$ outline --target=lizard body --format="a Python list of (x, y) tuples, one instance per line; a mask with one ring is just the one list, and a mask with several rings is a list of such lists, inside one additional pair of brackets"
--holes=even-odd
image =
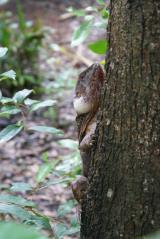
[(93, 138), (95, 131), (97, 123), (97, 114), (100, 103), (101, 90), (103, 86), (104, 80), (104, 73), (100, 64), (96, 63), (88, 68), (80, 74), (77, 82), (75, 90), (75, 94), (73, 102), (74, 108), (77, 114), (76, 120), (78, 132), (79, 148), (83, 166), (83, 176), (79, 176), (77, 180), (72, 183), (72, 190), (74, 195), (78, 202), (81, 202), (82, 197), (83, 198), (88, 185), (88, 178), (87, 180), (88, 175), (91, 158), (91, 150)]

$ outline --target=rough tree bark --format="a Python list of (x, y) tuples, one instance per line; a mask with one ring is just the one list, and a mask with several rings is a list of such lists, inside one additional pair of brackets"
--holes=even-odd
[(108, 31), (110, 46), (109, 56), (106, 62), (106, 82), (104, 89), (96, 134), (96, 144), (92, 153), (92, 161), (89, 176), (90, 186), (88, 192), (87, 197), (82, 206), (81, 225), (81, 239), (129, 239), (138, 237), (155, 231), (160, 228), (160, 77), (160, 26), (160, 0), (111, 0), (111, 13)]

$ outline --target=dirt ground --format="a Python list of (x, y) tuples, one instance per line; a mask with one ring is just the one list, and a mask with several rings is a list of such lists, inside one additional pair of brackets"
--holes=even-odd
[[(96, 60), (96, 56), (87, 52), (85, 55), (86, 49), (82, 44), (75, 49), (70, 48), (71, 36), (72, 32), (79, 24), (80, 19), (73, 17), (67, 17), (66, 12), (66, 7), (73, 6), (77, 8), (83, 8), (93, 4), (96, 1), (86, 0), (82, 1), (74, 0), (51, 0), (25, 0), (19, 2), (21, 2), (28, 20), (39, 19), (46, 31), (44, 42), (44, 49), (42, 49), (39, 62), (41, 71), (44, 78), (43, 85), (47, 88), (52, 81), (56, 78), (57, 74), (66, 72), (70, 69), (75, 70), (75, 83), (78, 74), (80, 71)], [(34, 178), (38, 169), (38, 167), (42, 162), (41, 157), (43, 153), (47, 151), (48, 153), (49, 160), (54, 160), (65, 155), (70, 153), (70, 150), (59, 146), (56, 140), (53, 136), (44, 134), (24, 132), (6, 144), (0, 146), (0, 157), (1, 161), (0, 174), (0, 184), (10, 185), (14, 182), (25, 182), (34, 185), (35, 183)], [(76, 139), (75, 120), (75, 114), (73, 110), (72, 103), (73, 88), (71, 89), (65, 89), (59, 94), (50, 94), (49, 96), (45, 94), (42, 98), (49, 98), (58, 99), (57, 111), (55, 119), (45, 117), (44, 119), (37, 114), (31, 117), (29, 121), (31, 125), (35, 122), (38, 124), (43, 124), (53, 126), (64, 130), (65, 134), (64, 138)], [(28, 199), (32, 199), (38, 205), (38, 209), (48, 216), (55, 218), (57, 217), (56, 211), (59, 205), (60, 205), (68, 200), (73, 199), (70, 187), (69, 186), (64, 188), (61, 183), (39, 191), (33, 195), (27, 196)], [(13, 16), (16, 20), (16, 0), (11, 0), (4, 8), (13, 12)], [(60, 45), (66, 51), (51, 51), (48, 47), (49, 44)], [(71, 215), (68, 217), (75, 215), (77, 218), (77, 209), (73, 208)], [(73, 237), (64, 237), (64, 239), (71, 238), (78, 238), (75, 236)], [(67, 221), (70, 219), (65, 217), (63, 220)], [(3, 124), (0, 125), (2, 128)]]

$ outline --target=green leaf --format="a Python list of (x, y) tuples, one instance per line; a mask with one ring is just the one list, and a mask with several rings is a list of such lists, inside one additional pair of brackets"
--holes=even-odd
[(46, 101), (36, 103), (32, 105), (30, 111), (32, 112), (37, 110), (41, 108), (47, 107), (55, 105), (56, 101), (54, 100), (44, 100)]
[(63, 236), (66, 235), (68, 229), (64, 224), (60, 223), (56, 225), (55, 224), (54, 231), (55, 229), (56, 239), (63, 239)]
[(90, 32), (92, 25), (92, 21), (90, 20), (86, 21), (84, 21), (74, 32), (72, 38), (71, 46), (73, 47), (78, 45), (84, 41), (86, 39)]
[(41, 157), (43, 161), (43, 162), (48, 163), (49, 162), (48, 153), (49, 152), (45, 152), (43, 153), (42, 153)]
[(20, 196), (15, 196), (7, 194), (0, 194), (0, 202), (9, 203), (15, 204), (20, 206), (29, 207), (35, 207), (35, 204), (31, 201), (29, 201)]
[[(79, 220), (75, 214), (74, 217), (73, 215), (70, 222), (72, 227), (76, 227), (79, 226), (79, 221), (78, 223)], [(77, 203), (74, 204), (77, 205)], [(74, 199), (74, 201), (75, 201), (75, 200)]]
[(0, 190), (3, 190), (8, 191), (9, 189), (9, 185), (6, 185), (1, 183), (0, 186)]
[(33, 92), (33, 90), (24, 89), (20, 91), (19, 91), (14, 95), (13, 99), (17, 101), (15, 102), (22, 103), (23, 102), (25, 98)]
[(78, 147), (78, 142), (74, 140), (68, 139), (63, 139), (65, 140), (60, 140), (58, 141), (61, 146), (71, 149), (77, 149)]
[(97, 3), (101, 5), (105, 5), (105, 1), (103, 0), (96, 0)]
[(101, 14), (104, 19), (108, 19), (109, 17), (109, 12), (105, 7), (101, 12)]
[(78, 152), (78, 150), (77, 150), (73, 153), (68, 154), (70, 155), (64, 155), (63, 158), (63, 162), (62, 160), (61, 164), (57, 165), (55, 170), (59, 172), (59, 173), (63, 175), (66, 174), (64, 175), (69, 175), (73, 177), (74, 176), (80, 173), (81, 163), (80, 156)]
[(44, 236), (34, 228), (31, 225), (30, 227), (26, 225), (14, 223), (15, 222), (1, 222), (0, 225), (0, 239), (48, 239)]
[(23, 209), (20, 207), (16, 205), (11, 204), (3, 203), (0, 202), (0, 213), (7, 214), (11, 214), (23, 220), (30, 219), (31, 217), (31, 215), (26, 211), (28, 210)]
[(75, 227), (70, 227), (67, 231), (65, 235), (72, 235), (79, 232), (80, 230), (80, 226), (78, 225)]
[(25, 126), (21, 125), (14, 124), (10, 125), (5, 128), (1, 131), (0, 132), (0, 143), (9, 141), (11, 139), (17, 135), (23, 128)]
[(26, 26), (26, 22), (24, 12), (20, 3), (18, 1), (17, 6), (18, 20), (19, 28), (22, 33), (25, 34)]
[(1, 57), (5, 56), (6, 52), (7, 54), (8, 48), (4, 47), (0, 47), (0, 57)]
[[(63, 183), (67, 183), (71, 182), (71, 180), (68, 176), (68, 178), (54, 180), (50, 180), (41, 187), (44, 188), (49, 186)], [(73, 177), (72, 180), (73, 182)]]
[(21, 110), (15, 106), (7, 105), (9, 106), (5, 106), (1, 108), (0, 117), (4, 117), (3, 116), (5, 117), (6, 114), (7, 116), (10, 115), (14, 115), (21, 112)]
[(84, 18), (85, 21), (90, 21), (95, 18), (93, 17), (95, 16), (90, 15), (86, 15)]
[(56, 239), (63, 239), (65, 235), (71, 235), (76, 233), (80, 231), (80, 227), (79, 226), (73, 227), (70, 228), (70, 229), (64, 224), (60, 223), (56, 225), (54, 229), (55, 229)]
[(149, 234), (142, 237), (138, 237), (137, 239), (160, 239), (160, 231), (156, 231), (153, 233)]
[(50, 133), (56, 135), (60, 135), (60, 136), (64, 135), (63, 131), (55, 128), (54, 127), (40, 126), (33, 126), (28, 129), (31, 130), (32, 130), (44, 133)]
[(76, 9), (72, 7), (68, 7), (70, 8), (67, 8), (67, 11), (71, 13), (75, 16), (79, 16), (77, 17), (81, 16), (85, 16), (86, 13), (85, 12), (83, 9)]
[(97, 28), (98, 30), (101, 29), (106, 29), (106, 20), (102, 18), (101, 20), (94, 23), (94, 28)]
[(101, 54), (102, 55), (106, 54), (107, 49), (108, 47), (108, 43), (107, 41), (102, 39), (103, 40), (99, 40), (92, 43), (88, 45), (88, 48), (92, 51), (97, 54)]
[(67, 201), (63, 204), (60, 205), (57, 211), (57, 216), (62, 217), (71, 212), (75, 206), (75, 202), (72, 200), (68, 200), (70, 201)]
[(30, 184), (21, 182), (16, 182), (18, 183), (12, 183), (12, 185), (10, 189), (12, 189), (10, 190), (16, 192), (20, 192), (24, 193), (28, 191), (31, 191), (32, 190), (32, 186)]
[(44, 180), (52, 170), (54, 167), (54, 165), (52, 163), (49, 163), (41, 165), (36, 176), (36, 181), (39, 183), (44, 181)]
[(1, 76), (3, 77), (0, 79), (0, 81), (1, 81), (8, 78), (11, 79), (15, 80), (16, 76), (16, 72), (12, 70), (5, 72), (0, 75)]
[(11, 103), (15, 103), (15, 101), (11, 98), (5, 97), (1, 97), (0, 99), (0, 103), (4, 104)]
[(36, 103), (40, 102), (40, 101), (29, 99), (31, 98), (28, 98), (24, 101), (25, 105), (30, 106)]
[(0, 0), (0, 5), (6, 4), (8, 1), (9, 0)]
[(49, 223), (49, 219), (47, 217), (40, 215), (34, 215), (33, 212), (28, 211), (24, 208), (22, 208), (19, 206), (13, 204), (9, 204), (1, 203), (0, 201), (0, 213), (5, 214), (10, 214), (18, 218), (22, 221), (25, 221), (26, 224), (34, 224), (47, 229), (50, 229), (51, 227)]

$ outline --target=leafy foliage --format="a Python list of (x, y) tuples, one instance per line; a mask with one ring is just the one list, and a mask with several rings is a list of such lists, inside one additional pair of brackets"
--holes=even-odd
[(84, 21), (79, 27), (76, 31), (74, 31), (72, 39), (72, 43), (71, 44), (72, 46), (76, 46), (80, 44), (78, 43), (81, 43), (86, 39), (90, 32), (91, 28), (92, 25), (90, 20), (86, 21)]
[(62, 224), (58, 224), (56, 225), (54, 230), (55, 230), (56, 237), (54, 238), (59, 239), (63, 239), (65, 235), (71, 235), (77, 233), (80, 229), (78, 225), (78, 227), (74, 227), (68, 228), (66, 225)]
[(35, 130), (41, 132), (51, 133), (56, 135), (61, 134), (63, 132), (59, 130), (51, 127), (41, 126), (36, 126), (28, 127), (25, 123), (25, 115), (27, 115), (31, 112), (39, 109), (45, 107), (52, 106), (56, 103), (54, 102), (56, 101), (48, 100), (42, 102), (38, 101), (39, 102), (33, 100), (32, 102), (30, 99), (30, 104), (28, 104), (29, 98), (26, 98), (34, 91), (25, 89), (21, 91), (18, 91), (12, 98), (8, 98), (1, 96), (0, 101), (0, 116), (9, 118), (12, 115), (20, 114), (21, 116), (20, 121), (15, 124), (7, 126), (7, 127), (0, 132), (0, 142), (4, 142), (9, 140), (11, 139), (19, 133), (23, 128), (31, 130)]
[(140, 238), (136, 238), (139, 239), (159, 239), (160, 237), (160, 231), (156, 231), (156, 232), (142, 237)]
[[(4, 87), (3, 82), (7, 86), (17, 86), (22, 89), (12, 95), (14, 96), (5, 97), (0, 91), (0, 116), (9, 118), (16, 115), (17, 123), (8, 126), (0, 132), (0, 143), (11, 139), (24, 129), (27, 130), (34, 130), (41, 132), (51, 133), (58, 136), (63, 135), (63, 132), (55, 128), (46, 126), (38, 125), (30, 127), (27, 125), (26, 116), (45, 107), (53, 106), (56, 102), (51, 100), (41, 101), (29, 98), (35, 92), (32, 86), (37, 86), (40, 81), (35, 81), (37, 72), (34, 64), (38, 56), (38, 50), (43, 36), (39, 37), (40, 32), (32, 34), (30, 34), (31, 28), (33, 31), (33, 26), (29, 25), (25, 21), (24, 15), (19, 5), (18, 10), (18, 28), (14, 28), (14, 24), (12, 24), (10, 16), (8, 18), (7, 29), (9, 30), (7, 34), (10, 34), (10, 27), (12, 27), (15, 32), (12, 37), (13, 38), (15, 33), (17, 42), (15, 46), (11, 45), (10, 38), (5, 37), (3, 46), (9, 47), (9, 51), (7, 54), (7, 49), (3, 47), (3, 52), (1, 53), (4, 58), (2, 65), (5, 72), (1, 74), (0, 79), (2, 86), (2, 89)], [(12, 219), (25, 224), (35, 226), (33, 227), (25, 227), (23, 225), (11, 224), (10, 230), (16, 230), (15, 238), (34, 239), (44, 239), (45, 237), (41, 236), (35, 232), (35, 228), (42, 228), (48, 230), (53, 236), (53, 233), (51, 225), (52, 219), (47, 217), (36, 210), (36, 207), (32, 201), (23, 198), (23, 193), (30, 194), (40, 190), (45, 187), (55, 184), (60, 183), (66, 188), (78, 173), (80, 173), (80, 157), (77, 148), (77, 143), (72, 140), (62, 140), (58, 142), (62, 146), (71, 150), (71, 154), (60, 157), (52, 162), (49, 161), (46, 153), (42, 157), (43, 161), (38, 170), (35, 179), (35, 184), (34, 186), (24, 182), (17, 182), (12, 184), (8, 189), (12, 193), (22, 195), (20, 196), (15, 196), (7, 194), (2, 194), (0, 198), (0, 211), (1, 215), (9, 215)], [(96, 24), (90, 12), (98, 12), (93, 8), (83, 10), (73, 10), (77, 16), (84, 16), (84, 21), (80, 27), (75, 33), (73, 37), (73, 47), (84, 41), (88, 36), (90, 32)], [(64, 237), (66, 235), (71, 235), (79, 232), (79, 224), (76, 217), (73, 217), (69, 226), (63, 223), (57, 222), (54, 226), (55, 238), (59, 239)], [(70, 214), (76, 205), (75, 201), (70, 200), (59, 206), (57, 213), (57, 218), (60, 219)], [(63, 74), (60, 78), (60, 84), (53, 88), (55, 89), (70, 88), (73, 84), (68, 78), (69, 71), (66, 71), (67, 84)], [(100, 43), (103, 45), (103, 51), (97, 42), (96, 53), (101, 54), (105, 51), (103, 42)], [(6, 71), (11, 68), (15, 69), (17, 73), (17, 78), (13, 70)], [(4, 234), (3, 238), (10, 238), (10, 234)], [(94, 50), (95, 46), (94, 42), (90, 48)], [(14, 53), (13, 58), (15, 62), (12, 62), (11, 53)], [(30, 235), (26, 230), (34, 232)], [(16, 66), (17, 58), (19, 63)], [(22, 65), (22, 70), (18, 67)], [(6, 80), (10, 77), (11, 81)], [(14, 239), (14, 233), (11, 238)], [(25, 233), (26, 238), (22, 235)], [(37, 51), (34, 51), (36, 47)], [(3, 232), (3, 227), (1, 231)]]
[(3, 203), (8, 203), (18, 205), (24, 207), (35, 207), (34, 203), (31, 201), (29, 201), (25, 199), (20, 196), (15, 196), (8, 194), (1, 194), (0, 197), (0, 202)]
[(18, 134), (23, 128), (23, 125), (13, 124), (14, 125), (9, 125), (4, 129), (0, 132), (0, 143), (8, 141)]
[[(99, 7), (92, 7), (90, 6), (85, 9), (76, 9), (72, 7), (68, 8), (68, 12), (72, 13), (72, 15), (79, 17), (83, 17), (84, 19), (81, 23), (79, 27), (73, 32), (71, 44), (72, 47), (78, 46), (80, 43), (84, 42), (89, 35), (92, 30), (93, 32), (93, 29), (102, 28), (106, 29), (107, 21), (109, 17), (109, 11), (106, 7), (105, 1), (101, 0), (97, 0)], [(102, 54), (103, 56), (106, 52), (108, 48), (108, 44), (107, 44), (105, 39), (99, 39), (101, 40), (96, 40), (96, 41), (89, 44), (88, 47), (91, 51), (97, 54)], [(96, 19), (97, 15), (100, 16), (100, 20), (98, 22)]]
[(0, 47), (0, 57), (1, 57), (5, 56), (8, 50), (8, 48), (4, 47)]
[[(25, 116), (34, 111), (36, 111), (42, 108), (52, 106), (56, 103), (56, 101), (50, 100), (39, 101), (28, 98), (34, 91), (32, 90), (27, 89), (23, 89), (15, 93), (12, 98), (5, 97), (3, 96), (1, 90), (0, 93), (0, 117), (5, 117), (9, 118), (13, 115), (21, 115), (20, 120), (15, 124), (9, 125), (1, 131), (0, 132), (0, 143), (9, 141), (11, 139), (17, 135), (18, 133), (24, 129), (35, 130), (39, 132), (43, 132), (50, 133), (57, 135), (61, 135), (64, 133), (63, 132), (55, 128), (51, 127), (41, 126), (37, 126), (27, 127), (26, 123), (26, 119)], [(0, 53), (1, 57), (4, 57), (7, 52), (7, 48), (0, 48)], [(11, 78), (13, 81), (15, 78), (15, 76), (13, 77), (5, 75), (6, 78)], [(0, 76), (0, 80), (4, 78), (4, 74), (3, 72)]]
[[(5, 81), (5, 85), (2, 80), (2, 82), (0, 82), (0, 86), (3, 92), (4, 88), (6, 91), (8, 95), (18, 89), (40, 87), (41, 79), (38, 72), (37, 64), (39, 49), (42, 43), (43, 35), (40, 24), (38, 23), (26, 22), (25, 18), (24, 13), (20, 5), (18, 3), (17, 8), (17, 12), (18, 22), (13, 22), (13, 18), (10, 12), (0, 12), (0, 40), (1, 44), (4, 48), (3, 49), (3, 53), (0, 49), (0, 57), (5, 56), (3, 60), (1, 61), (0, 66), (2, 71), (6, 71), (7, 69), (12, 68), (16, 71), (17, 75), (15, 79), (14, 71), (10, 71), (2, 74), (5, 78), (14, 78), (14, 81)], [(7, 48), (9, 49), (8, 53), (9, 54), (5, 55)]]
[(89, 49), (93, 51), (93, 52), (97, 54), (104, 55), (104, 54), (106, 51), (106, 50), (108, 47), (106, 40), (100, 39), (102, 40), (98, 40), (94, 42), (89, 44), (88, 47)]
[(11, 191), (15, 192), (19, 192), (23, 193), (31, 191), (33, 189), (31, 185), (27, 183), (21, 182), (15, 182), (17, 183), (12, 183), (12, 184), (10, 188)]
[(33, 202), (27, 200), (20, 196), (15, 196), (7, 194), (1, 194), (0, 199), (0, 213), (3, 214), (7, 214), (11, 215), (16, 218), (20, 219), (21, 222), (25, 222), (25, 224), (32, 225), (36, 225), (43, 228), (47, 229), (51, 229), (50, 223), (49, 222), (49, 218), (41, 214), (36, 212), (34, 208), (35, 207)]
[(15, 80), (16, 78), (16, 73), (12, 70), (5, 72), (1, 74), (1, 78), (2, 76), (1, 81), (8, 78), (11, 79)]
[[(1, 231), (0, 234), (0, 238), (16, 238), (21, 238), (23, 233), (25, 233), (25, 239), (40, 239), (46, 238), (36, 233), (35, 228), (41, 228), (46, 230), (53, 234), (50, 218), (37, 211), (35, 205), (32, 201), (28, 200), (21, 196), (12, 195), (4, 192), (4, 193), (0, 195), (0, 216), (9, 215), (12, 219), (28, 225), (34, 226), (33, 230), (29, 230), (33, 227), (26, 227), (13, 223), (1, 223), (0, 226)], [(42, 101), (34, 100), (28, 98), (34, 91), (32, 90), (24, 89), (17, 92), (11, 97), (4, 97), (0, 90), (0, 116), (9, 118), (16, 114), (20, 120), (15, 124), (9, 125), (0, 132), (0, 143), (6, 142), (16, 136), (22, 129), (34, 130), (41, 132), (51, 133), (58, 136), (63, 135), (62, 131), (52, 127), (38, 125), (30, 127), (27, 126), (26, 119), (26, 115), (30, 114), (31, 112), (36, 111), (45, 107), (53, 106), (56, 102), (51, 100)], [(2, 187), (12, 193), (31, 193), (54, 184), (59, 183), (69, 183), (74, 176), (70, 174), (69, 170), (76, 165), (71, 161), (66, 161), (62, 167), (58, 168), (61, 159), (55, 160), (53, 162), (49, 162), (47, 153), (42, 155), (43, 163), (39, 168), (36, 175), (35, 180), (36, 185), (34, 186), (24, 182), (18, 182), (12, 183), (11, 187), (9, 188)], [(69, 235), (77, 233), (79, 230), (79, 225), (76, 220), (72, 220), (70, 228), (66, 225), (61, 223), (55, 224), (55, 238), (62, 239), (64, 235)], [(57, 217), (70, 213), (75, 204), (71, 201), (69, 201), (57, 211)], [(60, 142), (63, 147), (68, 147), (73, 149), (75, 156), (73, 156), (73, 161), (77, 155), (77, 145), (74, 141), (68, 140), (64, 140)], [(1, 56), (4, 57), (7, 51), (7, 48), (1, 48), (0, 51)], [(9, 233), (5, 228), (10, 228), (16, 230), (15, 234)], [(53, 180), (48, 180), (48, 179), (52, 172), (57, 177)], [(0, 80), (5, 76), (2, 72)], [(16, 77), (9, 77), (14, 81)], [(6, 79), (10, 76), (5, 75)]]
[[(34, 232), (36, 228), (40, 228), (44, 230), (50, 231), (50, 234), (53, 234), (51, 223), (52, 219), (48, 217), (37, 211), (35, 203), (30, 200), (25, 199), (22, 195), (22, 193), (26, 192), (26, 195), (31, 193), (35, 193), (35, 191), (40, 190), (51, 185), (55, 183), (63, 183), (67, 184), (74, 178), (72, 173), (72, 177), (68, 177), (69, 173), (68, 169), (65, 169), (65, 174), (59, 173), (58, 165), (61, 165), (62, 161), (56, 161), (50, 162), (48, 158), (48, 154), (44, 153), (42, 156), (43, 162), (39, 168), (35, 179), (37, 184), (34, 187), (26, 183), (21, 182), (19, 183), (13, 183), (11, 187), (6, 190), (8, 191), (15, 192), (21, 194), (18, 196), (12, 195), (5, 192), (0, 194), (0, 215), (10, 215), (12, 219), (28, 225), (28, 226), (32, 225), (33, 229)], [(57, 211), (57, 222), (54, 223), (54, 238), (60, 239), (64, 238), (64, 236), (68, 235), (77, 234), (80, 228), (76, 216), (72, 217), (71, 221), (69, 226), (64, 223), (60, 223), (61, 218), (66, 216), (70, 214), (76, 205), (75, 201), (70, 200), (60, 205)], [(72, 148), (74, 151), (76, 148), (76, 143), (70, 140), (66, 140), (66, 145), (64, 139), (61, 143), (63, 146)], [(52, 174), (53, 175), (58, 176), (59, 180), (51, 180), (46, 179)], [(15, 234), (19, 239), (19, 230)], [(23, 224), (18, 226), (21, 228), (24, 228)], [(73, 170), (73, 161), (70, 166)], [(27, 226), (28, 230), (32, 228)], [(33, 237), (25, 237), (31, 239)], [(7, 233), (7, 238), (10, 238)], [(65, 165), (62, 167), (65, 168)], [(5, 225), (6, 223), (2, 223)]]
[[(51, 223), (51, 218), (47, 217), (38, 211), (37, 211), (35, 203), (30, 200), (28, 200), (21, 196), (15, 196), (4, 192), (4, 193), (0, 195), (0, 215), (11, 215), (13, 219), (25, 224), (34, 226), (33, 230), (35, 231), (35, 228), (41, 228), (46, 230), (53, 234)], [(10, 191), (16, 192), (23, 193), (28, 191), (29, 194), (36, 191), (36, 190), (40, 190), (53, 184), (54, 183), (67, 183), (66, 179), (69, 182), (71, 178), (66, 178), (66, 172), (64, 176), (62, 181), (62, 174), (59, 174), (59, 181), (52, 181), (45, 180), (51, 173), (57, 177), (59, 171), (56, 166), (60, 163), (60, 161), (49, 162), (47, 153), (42, 154), (43, 164), (40, 166), (35, 179), (37, 183), (34, 187), (26, 183), (21, 182), (19, 183), (15, 183), (11, 186)], [(64, 217), (71, 213), (73, 209), (76, 205), (75, 201), (70, 200), (60, 205), (57, 211), (57, 221), (54, 225), (54, 234), (55, 238), (60, 239), (64, 238), (64, 236), (78, 233), (80, 228), (76, 217), (72, 217), (71, 221), (69, 226), (63, 223), (59, 223), (62, 217)], [(77, 145), (73, 141), (69, 142), (68, 140), (67, 145), (73, 149)], [(15, 235), (19, 236), (18, 230)], [(66, 143), (63, 141), (63, 146)], [(24, 228), (22, 225), (20, 227)], [(64, 171), (67, 172), (67, 170)]]
[(1, 222), (0, 225), (0, 239), (23, 239), (47, 239), (46, 237), (41, 234), (33, 227), (29, 227), (25, 225), (19, 224), (13, 222), (9, 222), (5, 223), (6, 222)]
[(65, 204), (60, 205), (57, 211), (57, 216), (62, 217), (67, 214), (70, 213), (75, 205), (75, 202), (72, 200), (70, 200), (64, 203)]

